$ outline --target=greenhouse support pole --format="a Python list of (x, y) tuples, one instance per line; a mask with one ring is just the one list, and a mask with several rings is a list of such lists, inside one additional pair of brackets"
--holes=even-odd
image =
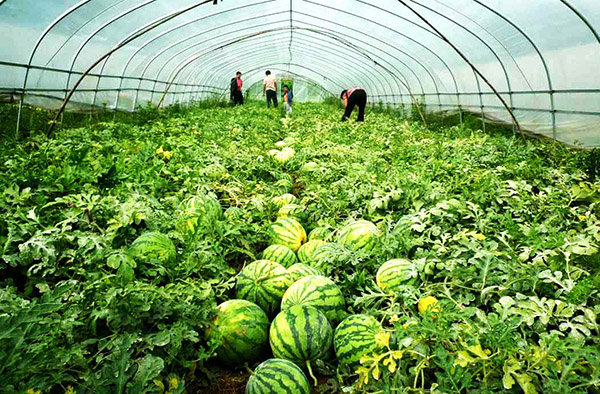
[(523, 135), (521, 127), (512, 110), (495, 88), (489, 81), (467, 57), (454, 44), (424, 17), (419, 13), (407, 4), (406, 0), (397, 0), (407, 8), (432, 29), (440, 36), (440, 38), (453, 48), (458, 55), (472, 68), (475, 73), (479, 75), (486, 84), (491, 88), (494, 93), (498, 98), (509, 113), (520, 134)]

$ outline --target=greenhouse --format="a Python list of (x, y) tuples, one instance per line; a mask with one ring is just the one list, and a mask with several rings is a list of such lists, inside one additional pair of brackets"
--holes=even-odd
[(600, 3), (592, 0), (326, 0), (0, 0), (0, 335), (0, 393), (215, 394), (454, 393), (600, 393)]

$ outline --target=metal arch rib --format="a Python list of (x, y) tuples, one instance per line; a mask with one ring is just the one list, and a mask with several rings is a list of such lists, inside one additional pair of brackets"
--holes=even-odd
[[(203, 62), (188, 72), (191, 76), (199, 67), (207, 66), (211, 69), (212, 59), (220, 60), (217, 57), (224, 55), (220, 53), (209, 58), (205, 58)], [(368, 64), (373, 76), (376, 77), (380, 86), (384, 86), (390, 82), (386, 80), (384, 84), (378, 75), (382, 75), (382, 78), (388, 74), (381, 74), (379, 72), (374, 65)], [(328, 60), (331, 64), (335, 64), (344, 67), (348, 67), (360, 73), (361, 68), (355, 67), (352, 63), (348, 63), (345, 58), (343, 63), (333, 61), (329, 59)], [(333, 48), (329, 46), (321, 45), (318, 52), (324, 52), (325, 54), (336, 55)], [(313, 55), (315, 54), (310, 52), (310, 45), (307, 47), (299, 47), (303, 49), (300, 53)], [(236, 53), (237, 56), (242, 57), (246, 54), (252, 54), (254, 50), (252, 49), (243, 53)], [(313, 39), (317, 39), (317, 37), (311, 36), (300, 32), (296, 32), (297, 35), (304, 36)], [(185, 79), (183, 75), (179, 79), (189, 80), (189, 78)], [(326, 60), (323, 57), (319, 56), (322, 60)], [(295, 43), (296, 46), (301, 44)], [(248, 47), (249, 46), (245, 46), (244, 49)], [(269, 37), (275, 37), (275, 35)], [(248, 39), (245, 44), (249, 41)]]
[[(71, 74), (74, 68), (77, 59), (83, 50), (92, 39), (99, 33), (107, 27), (111, 25), (117, 21), (129, 15), (133, 12), (146, 6), (157, 1), (158, 0), (147, 0), (144, 2), (136, 5), (122, 12), (105, 22), (94, 30), (91, 34), (86, 37), (75, 52), (74, 56), (73, 56), (69, 70), (69, 74), (66, 82), (65, 89), (68, 89), (71, 81)], [(99, 74), (102, 74), (102, 70), (101, 70)]]
[(372, 23), (397, 34), (404, 37), (413, 42), (433, 55), (445, 66), (452, 78), (455, 86), (456, 93), (459, 93), (457, 84), (456, 79), (452, 70), (446, 62), (435, 52), (430, 49), (419, 41), (407, 35), (389, 27), (372, 20), (364, 18), (361, 16), (348, 11), (342, 10), (337, 8), (322, 4), (314, 2), (310, 0), (304, 0), (304, 1), (326, 8), (358, 18)]
[(482, 7), (493, 13), (509, 24), (523, 36), (532, 46), (538, 55), (543, 65), (548, 83), (548, 87), (550, 92), (551, 106), (551, 112), (553, 128), (553, 138), (556, 139), (556, 117), (554, 100), (553, 93), (553, 86), (552, 81), (547, 63), (544, 57), (539, 49), (533, 40), (517, 25), (508, 18), (494, 9), (481, 2), (480, 0), (471, 0), (476, 3)]
[[(351, 66), (351, 63), (347, 63), (345, 64), (336, 62), (332, 62), (331, 60), (321, 56), (316, 56), (310, 52), (308, 48), (300, 48), (302, 49), (298, 52), (304, 55), (310, 54), (314, 56), (319, 60), (325, 63), (329, 62), (333, 65), (340, 67), (339, 69), (341, 70), (347, 67), (352, 69), (356, 72), (362, 70), (358, 68)], [(253, 53), (256, 56), (253, 56), (251, 61), (261, 61), (264, 59), (268, 59), (270, 48), (266, 48), (263, 50), (258, 51), (252, 50), (248, 51), (238, 54), (243, 60), (244, 55)], [(210, 67), (212, 71), (213, 69), (214, 74), (221, 75), (220, 72), (225, 68), (229, 66), (229, 64), (220, 64), (215, 66), (219, 68)], [(188, 77), (184, 80), (188, 81), (195, 73), (196, 69), (212, 63), (207, 63), (203, 62), (202, 64), (195, 66), (195, 68), (190, 71)], [(267, 51), (266, 56), (257, 56), (263, 52)], [(247, 64), (248, 62), (244, 63), (236, 63), (239, 64)], [(295, 46), (299, 45), (299, 43), (295, 43)], [(377, 82), (381, 84), (381, 79)], [(327, 53), (332, 53), (334, 52), (327, 51)], [(217, 60), (219, 59), (212, 58), (212, 60)], [(331, 68), (331, 70), (335, 70), (335, 68)], [(194, 83), (198, 83), (195, 80)], [(199, 78), (203, 78), (203, 76)]]
[(600, 36), (593, 26), (582, 13), (573, 6), (566, 0), (559, 0), (574, 13), (575, 13), (587, 27), (591, 32), (599, 43), (600, 43)]
[(29, 56), (23, 82), (23, 88), (18, 110), (16, 130), (16, 137), (18, 137), (24, 97), (26, 91), (26, 87), (29, 75), (29, 71), (32, 64), (33, 59), (41, 43), (53, 28), (72, 13), (83, 6), (93, 0), (84, 0), (70, 8), (50, 23), (44, 30), (40, 36), (37, 40)]

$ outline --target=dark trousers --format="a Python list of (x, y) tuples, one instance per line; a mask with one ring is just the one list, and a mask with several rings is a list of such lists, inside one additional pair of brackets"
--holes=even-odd
[(234, 106), (235, 105), (243, 105), (244, 103), (244, 98), (242, 92), (238, 90), (234, 91), (232, 97)]
[(276, 91), (272, 90), (268, 89), (270, 90), (266, 90), (266, 94), (267, 106), (269, 109), (272, 101), (274, 108), (277, 108), (278, 106), (277, 94)]
[(350, 116), (354, 110), (355, 106), (358, 106), (358, 115), (357, 122), (364, 122), (364, 114), (367, 101), (367, 93), (363, 90), (358, 90), (354, 92), (349, 96), (348, 101), (345, 111), (341, 121), (346, 121)]

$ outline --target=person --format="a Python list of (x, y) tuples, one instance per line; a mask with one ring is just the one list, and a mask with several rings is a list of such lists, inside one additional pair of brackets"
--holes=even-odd
[(244, 98), (242, 92), (243, 82), (241, 78), (242, 74), (240, 71), (238, 71), (235, 78), (232, 78), (230, 86), (230, 97), (234, 105), (244, 105)]
[(293, 95), (291, 91), (290, 90), (288, 85), (283, 85), (283, 92), (282, 97), (283, 95), (284, 108), (286, 112), (287, 113), (292, 113), (292, 103)]
[(267, 107), (269, 109), (272, 102), (275, 109), (278, 107), (277, 94), (277, 82), (275, 78), (268, 69), (265, 76), (263, 83), (263, 94), (264, 96), (266, 93)]
[(341, 121), (346, 121), (351, 115), (353, 111), (355, 106), (358, 106), (358, 115), (357, 122), (364, 122), (364, 114), (367, 101), (367, 96), (366, 92), (363, 88), (357, 87), (353, 87), (353, 88), (342, 91), (340, 96), (344, 103), (345, 111)]

